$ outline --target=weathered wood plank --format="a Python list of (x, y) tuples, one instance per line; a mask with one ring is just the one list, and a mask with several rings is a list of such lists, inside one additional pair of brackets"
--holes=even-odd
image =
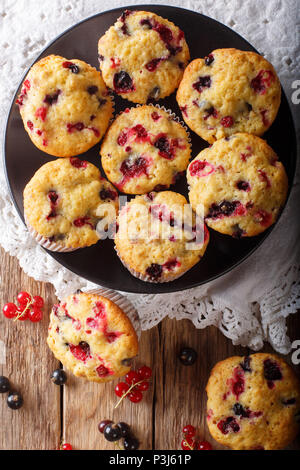
[[(114, 444), (106, 441), (103, 435), (99, 433), (97, 427), (99, 422), (104, 419), (112, 419), (114, 422), (123, 421), (129, 424), (141, 443), (140, 449), (152, 449), (152, 434), (153, 398), (155, 387), (155, 370), (154, 375), (153, 384), (147, 392), (145, 392), (143, 400), (137, 404), (131, 403), (128, 399), (124, 399), (118, 408), (114, 409), (118, 399), (114, 392), (114, 387), (120, 380), (104, 384), (94, 384), (73, 376), (68, 372), (68, 382), (64, 389), (64, 418), (63, 435), (66, 442), (70, 442), (76, 449), (115, 449)], [(155, 328), (150, 331), (142, 333), (142, 337), (140, 343), (140, 353), (134, 365), (134, 369), (143, 365), (149, 365), (151, 368), (155, 364), (158, 344), (158, 338), (157, 329)]]
[[(20, 390), (24, 399), (24, 406), (18, 410), (10, 410), (6, 404), (6, 394), (0, 395), (0, 413), (1, 417), (0, 432), (0, 449), (53, 449), (58, 445), (60, 434), (60, 389), (50, 381), (50, 374), (57, 366), (57, 362), (49, 351), (45, 341), (48, 327), (48, 310), (54, 299), (53, 290), (49, 285), (36, 282), (24, 274), (20, 268), (16, 259), (9, 256), (1, 249), (0, 253), (1, 259), (0, 274), (1, 278), (0, 301), (1, 312), (0, 317), (0, 339), (6, 345), (6, 364), (0, 365), (0, 375), (8, 376), (16, 390)], [(14, 300), (20, 290), (25, 290), (35, 295), (40, 295), (47, 301), (43, 321), (39, 324), (9, 320), (2, 315), (2, 307), (6, 302)]]
[[(7, 349), (6, 365), (0, 365), (0, 374), (9, 376), (17, 389), (23, 393), (25, 404), (21, 410), (13, 411), (8, 408), (5, 401), (6, 396), (0, 396), (1, 427), (0, 432), (0, 449), (53, 449), (57, 447), (61, 434), (61, 417), (64, 441), (72, 444), (75, 449), (114, 449), (114, 444), (107, 442), (97, 429), (98, 422), (104, 419), (122, 420), (131, 425), (136, 435), (141, 440), (141, 449), (180, 449), (182, 427), (186, 424), (196, 425), (202, 438), (211, 442), (215, 448), (222, 448), (211, 439), (206, 426), (205, 415), (206, 400), (205, 387), (211, 369), (215, 363), (231, 355), (246, 353), (246, 348), (236, 347), (215, 328), (211, 327), (204, 330), (196, 330), (189, 320), (179, 321), (166, 319), (157, 327), (143, 333), (140, 343), (140, 353), (135, 366), (148, 365), (153, 369), (152, 385), (141, 403), (133, 404), (126, 400), (114, 411), (117, 398), (114, 393), (115, 382), (104, 385), (93, 384), (68, 374), (68, 383), (63, 389), (63, 412), (61, 416), (60, 389), (49, 381), (50, 372), (59, 365), (46, 345), (48, 321), (48, 313), (45, 312), (42, 324), (15, 322), (6, 319), (0, 313), (0, 340), (4, 341)], [(10, 257), (1, 250), (2, 261), (0, 271), (1, 279), (0, 306), (9, 301), (13, 301), (20, 290), (26, 290), (46, 298), (48, 312), (56, 300), (51, 285), (36, 282), (25, 275), (14, 258)], [(190, 346), (198, 351), (198, 361), (191, 367), (182, 366), (178, 359), (178, 351), (183, 346)], [(299, 339), (300, 329), (300, 315), (294, 315), (288, 319), (289, 333), (292, 340)], [(291, 449), (300, 449), (300, 437), (292, 444)], [(266, 344), (264, 351), (273, 351), (270, 346)], [(294, 368), (300, 375), (300, 366)], [(289, 361), (290, 356), (284, 358)]]

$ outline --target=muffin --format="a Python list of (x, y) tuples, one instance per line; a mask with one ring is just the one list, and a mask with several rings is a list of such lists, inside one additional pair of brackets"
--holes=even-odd
[(217, 231), (238, 238), (257, 235), (265, 230), (276, 221), (286, 199), (288, 187), (288, 181), (284, 167), (278, 160), (274, 151), (269, 147), (265, 141), (256, 136), (240, 133), (230, 137), (218, 140), (209, 148), (204, 149), (190, 164), (187, 170), (187, 179), (190, 187), (189, 192), (190, 203), (195, 211), (203, 210), (207, 225)]
[(188, 126), (197, 134), (211, 144), (218, 139), (240, 132), (245, 132), (260, 136), (271, 126), (277, 114), (280, 105), (281, 95), (281, 88), (279, 80), (273, 66), (265, 59), (257, 53), (230, 49), (217, 49), (203, 59), (195, 59), (187, 67), (177, 92), (177, 101), (181, 109), (183, 117)]
[(127, 109), (117, 117), (107, 132), (101, 147), (101, 163), (107, 177), (120, 191), (131, 194), (144, 194), (154, 190), (166, 189), (175, 182), (181, 172), (186, 170), (191, 152), (189, 136), (183, 126), (168, 112), (163, 109), (147, 105), (134, 108)]
[(100, 67), (105, 84), (122, 97), (134, 102), (144, 104), (149, 99), (161, 99), (171, 94), (178, 86), (182, 78), (184, 69), (189, 61), (189, 50), (182, 31), (171, 22), (153, 13), (142, 11), (125, 10), (116, 22), (99, 40), (98, 49)]
[(193, 213), (185, 198), (180, 194), (169, 191), (157, 193), (153, 192), (142, 196), (137, 196), (124, 206), (120, 212), (118, 219), (118, 228), (115, 238), (116, 251), (125, 267), (136, 277), (149, 282), (169, 282), (181, 276), (195, 265), (204, 255), (209, 239), (209, 234), (202, 219)]
[(286, 447), (296, 436), (299, 430), (300, 404), (300, 383), (290, 366), (285, 363), (283, 359), (273, 354), (258, 353), (244, 357), (231, 357), (216, 364), (211, 372), (206, 389), (208, 398), (207, 403), (207, 422), (210, 433), (216, 441), (235, 450), (274, 450)]
[(118, 194), (111, 184), (102, 177), (99, 170), (93, 164), (75, 157), (68, 159), (59, 159), (44, 164), (35, 174), (26, 186), (24, 192), (24, 215), (29, 231), (40, 244), (53, 251), (70, 251), (95, 244), (103, 234), (100, 229), (106, 230), (115, 222), (118, 209)]
[(35, 63), (29, 72), (22, 86), (21, 92), (17, 100), (25, 129), (33, 143), (41, 150), (51, 155), (62, 157), (74, 156), (85, 152), (100, 141), (107, 128), (113, 112), (113, 103), (100, 73), (90, 65), (78, 59), (68, 60), (60, 56), (50, 55)]
[(128, 317), (118, 305), (107, 298), (98, 294), (80, 292), (69, 296), (53, 307), (50, 317), (49, 331), (47, 341), (49, 347), (57, 359), (76, 376), (83, 377), (90, 381), (101, 382), (108, 382), (129, 372), (132, 360), (138, 354), (138, 341), (136, 333)]

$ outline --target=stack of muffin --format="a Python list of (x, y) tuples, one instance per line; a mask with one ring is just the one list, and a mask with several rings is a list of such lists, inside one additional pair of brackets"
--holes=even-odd
[[(17, 102), (26, 129), (33, 143), (40, 149), (59, 158), (42, 166), (27, 185), (24, 192), (25, 219), (29, 230), (39, 243), (51, 250), (71, 251), (95, 244), (113, 226), (115, 247), (120, 260), (134, 276), (149, 282), (166, 282), (177, 278), (198, 263), (204, 254), (209, 241), (209, 232), (205, 224), (214, 230), (236, 238), (255, 236), (275, 222), (286, 199), (288, 183), (286, 174), (274, 151), (259, 137), (271, 126), (279, 109), (281, 94), (280, 82), (272, 65), (258, 54), (231, 49), (219, 49), (189, 63), (189, 49), (182, 31), (171, 22), (150, 12), (126, 10), (98, 41), (100, 72), (83, 61), (51, 55), (42, 59), (31, 68), (24, 82)], [(108, 180), (104, 179), (94, 165), (77, 157), (103, 139), (100, 151), (102, 167)], [(177, 89), (178, 104), (186, 125), (169, 110), (149, 103), (169, 95)], [(211, 145), (190, 161), (191, 147), (187, 126)], [(189, 188), (189, 206), (183, 195), (167, 190), (186, 171)], [(126, 109), (112, 120), (114, 110), (113, 93), (139, 105)], [(119, 212), (119, 192), (135, 195)]]

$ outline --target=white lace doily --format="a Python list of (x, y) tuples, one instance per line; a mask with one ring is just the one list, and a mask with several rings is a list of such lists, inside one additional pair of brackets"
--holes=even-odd
[[(300, 259), (299, 243), (300, 225), (299, 219), (300, 181), (298, 172), (290, 200), (278, 224), (270, 236), (250, 258), (230, 273), (202, 287), (170, 295), (127, 295), (139, 310), (143, 329), (149, 329), (167, 316), (178, 319), (189, 318), (197, 328), (204, 328), (209, 325), (215, 325), (236, 345), (248, 346), (255, 350), (259, 350), (267, 339), (278, 352), (288, 353), (291, 345), (286, 333), (285, 318), (300, 309), (299, 263)], [(104, 0), (0, 0), (0, 85), (1, 89), (0, 124), (4, 129), (7, 112), (11, 98), (24, 72), (40, 51), (47, 43), (73, 24), (93, 14), (129, 3), (138, 4), (143, 2)], [(164, 0), (150, 3), (166, 3), (192, 9), (217, 19), (241, 34), (247, 39), (273, 63), (278, 72), (288, 97), (292, 95), (292, 81), (300, 78), (299, 44), (297, 46), (297, 31), (298, 0), (229, 0), (169, 1)], [(1, 167), (0, 184), (0, 243), (11, 255), (16, 256), (25, 272), (36, 279), (52, 283), (55, 287), (57, 295), (61, 297), (77, 289), (91, 289), (95, 286), (64, 268), (48, 255), (31, 239), (16, 213), (9, 196)], [(291, 105), (294, 112), (298, 111), (297, 125), (299, 130), (299, 107)]]

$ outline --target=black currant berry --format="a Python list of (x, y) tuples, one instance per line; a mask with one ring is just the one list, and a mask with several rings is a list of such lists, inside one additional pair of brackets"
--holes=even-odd
[(10, 386), (8, 378), (4, 376), (0, 376), (0, 393), (5, 393), (9, 392)]
[(109, 424), (114, 422), (110, 420), (103, 420), (98, 424), (98, 428), (99, 432), (103, 434), (105, 427)]
[(111, 442), (119, 440), (121, 437), (121, 429), (112, 423), (110, 423), (105, 426), (103, 434), (104, 434), (105, 439)]
[(179, 354), (179, 358), (182, 364), (188, 366), (194, 364), (197, 358), (197, 353), (194, 349), (187, 347), (181, 349)]
[(52, 382), (57, 385), (61, 385), (65, 384), (67, 380), (67, 376), (64, 370), (60, 369), (57, 369), (52, 372), (51, 377)]
[(129, 437), (131, 434), (130, 427), (127, 423), (123, 422), (119, 422), (118, 421), (117, 426), (120, 430), (121, 433), (121, 437)]
[(12, 392), (8, 395), (7, 400), (7, 404), (11, 409), (15, 410), (21, 408), (23, 404), (23, 399), (20, 393), (16, 392)]
[(125, 438), (123, 443), (124, 447), (124, 451), (125, 450), (133, 451), (138, 449), (139, 447), (139, 441), (135, 438), (129, 437), (131, 438)]

